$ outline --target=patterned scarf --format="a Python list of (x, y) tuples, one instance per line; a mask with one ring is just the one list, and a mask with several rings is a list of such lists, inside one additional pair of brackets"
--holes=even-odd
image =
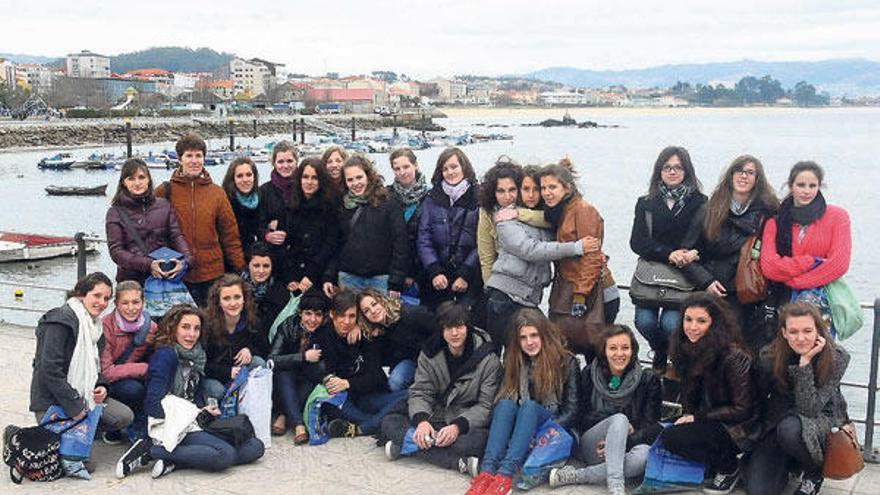
[(683, 183), (673, 188), (671, 188), (661, 181), (659, 184), (659, 189), (661, 196), (664, 200), (673, 202), (671, 209), (673, 216), (677, 216), (684, 208), (687, 200), (691, 192), (691, 188)]
[(730, 208), (730, 212), (735, 216), (741, 216), (747, 212), (752, 203), (752, 199), (749, 199), (746, 203), (742, 204), (738, 203), (735, 199), (731, 199)]
[(262, 301), (266, 296), (270, 287), (273, 282), (273, 276), (270, 276), (268, 279), (261, 283), (254, 282), (251, 275), (246, 268), (241, 274), (241, 278), (245, 281), (251, 284), (255, 300)]
[(187, 350), (176, 342), (173, 347), (177, 356), (178, 364), (175, 375), (174, 382), (172, 386), (171, 393), (176, 396), (191, 400), (195, 397), (195, 393), (202, 376), (203, 376), (207, 359), (206, 354), (200, 343), (196, 343), (192, 349)]
[(396, 179), (391, 185), (393, 192), (398, 196), (405, 207), (420, 203), (430, 190), (425, 179), (425, 177), (421, 172), (417, 172), (416, 178), (413, 184), (408, 187), (403, 186)]
[(346, 209), (355, 209), (361, 206), (367, 205), (369, 200), (366, 194), (359, 196), (353, 195), (350, 191), (346, 190), (342, 198), (343, 202), (343, 207)]

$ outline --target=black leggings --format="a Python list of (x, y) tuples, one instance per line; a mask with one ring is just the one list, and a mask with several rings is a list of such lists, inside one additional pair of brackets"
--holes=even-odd
[(786, 416), (777, 425), (775, 429), (766, 434), (752, 453), (746, 467), (745, 476), (746, 490), (749, 495), (771, 495), (782, 493), (788, 481), (788, 473), (799, 467), (808, 472), (816, 472), (822, 468), (815, 464), (803, 440), (801, 420), (796, 416)]
[(693, 422), (667, 427), (662, 434), (662, 442), (665, 448), (674, 454), (692, 460), (706, 463), (709, 468), (722, 473), (731, 473), (736, 470), (738, 449), (720, 421), (710, 420), (694, 420)]

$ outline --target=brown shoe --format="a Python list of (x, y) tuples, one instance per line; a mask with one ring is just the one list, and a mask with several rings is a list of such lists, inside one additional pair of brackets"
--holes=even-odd
[(272, 424), (271, 429), (271, 434), (274, 436), (282, 436), (287, 432), (286, 423), (286, 419), (284, 415), (279, 415)]
[(296, 425), (294, 433), (294, 445), (302, 445), (308, 442), (309, 436), (306, 429), (304, 425)]

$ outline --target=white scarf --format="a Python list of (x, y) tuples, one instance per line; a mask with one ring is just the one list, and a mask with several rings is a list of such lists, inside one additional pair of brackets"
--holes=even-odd
[(93, 395), (94, 387), (98, 380), (99, 364), (99, 353), (96, 345), (102, 334), (102, 329), (97, 323), (97, 319), (92, 317), (85, 308), (81, 300), (75, 297), (70, 297), (66, 303), (74, 312), (77, 317), (79, 324), (76, 343), (72, 356), (67, 375), (67, 382), (85, 399), (88, 410), (94, 409), (95, 404)]

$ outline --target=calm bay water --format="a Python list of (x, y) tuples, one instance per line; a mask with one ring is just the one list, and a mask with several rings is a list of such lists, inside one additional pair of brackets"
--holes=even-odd
[[(646, 191), (651, 168), (658, 153), (665, 145), (676, 144), (688, 147), (705, 191), (709, 195), (724, 168), (738, 154), (749, 153), (762, 159), (773, 186), (782, 186), (793, 163), (807, 158), (819, 162), (826, 170), (825, 196), (829, 203), (845, 207), (852, 219), (853, 256), (847, 280), (861, 301), (870, 302), (880, 294), (880, 250), (880, 211), (877, 192), (880, 181), (880, 109), (686, 109), (616, 110), (572, 110), (573, 118), (621, 126), (617, 128), (584, 129), (520, 127), (547, 118), (562, 118), (562, 110), (520, 111), (453, 111), (450, 118), (437, 120), (450, 131), (502, 132), (514, 135), (513, 141), (496, 141), (464, 147), (480, 176), (503, 153), (524, 164), (546, 164), (568, 155), (580, 175), (580, 188), (586, 199), (597, 207), (605, 219), (605, 250), (611, 257), (610, 266), (618, 282), (628, 283), (636, 260), (628, 245), (635, 199)], [(104, 218), (119, 176), (117, 171), (40, 171), (35, 167), (38, 160), (55, 152), (43, 150), (0, 154), (0, 230), (66, 235), (81, 231), (104, 237)], [(71, 288), (76, 278), (75, 262), (65, 258), (31, 263), (0, 264), (0, 281), (15, 281)], [(873, 314), (867, 312), (865, 327), (844, 345), (853, 355), (847, 380), (866, 382)], [(47, 309), (63, 301), (60, 292), (26, 288), (24, 301), (13, 301), (13, 286), (0, 284), (0, 306)], [(43, 189), (47, 185), (93, 185), (109, 183), (108, 197), (47, 197)], [(0, 308), (0, 320), (33, 325), (40, 314)], [(88, 258), (89, 270), (102, 269), (112, 276), (114, 267), (103, 245), (100, 252)], [(430, 176), (440, 149), (436, 148), (417, 152), (421, 170)], [(853, 417), (864, 417), (864, 391), (847, 390)], [(392, 177), (386, 154), (373, 156), (386, 179)], [(632, 308), (626, 295), (619, 321), (632, 324)], [(256, 139), (238, 138), (236, 143), (259, 145), (285, 136), (273, 136)], [(119, 147), (72, 150), (76, 157), (84, 157), (95, 151), (124, 151)], [(143, 152), (173, 147), (173, 142), (135, 146)], [(222, 166), (208, 169), (218, 184), (226, 169)], [(169, 171), (153, 170), (154, 184), (166, 179)], [(268, 176), (269, 164), (258, 165), (263, 181)], [(220, 148), (226, 140), (212, 140), (208, 147)], [(485, 127), (477, 124), (509, 126), (505, 128)]]

